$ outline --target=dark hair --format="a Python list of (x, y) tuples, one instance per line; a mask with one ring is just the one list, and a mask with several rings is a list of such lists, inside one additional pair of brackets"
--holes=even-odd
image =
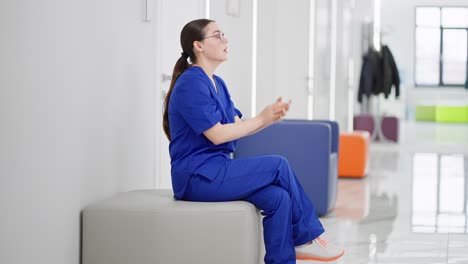
[(187, 60), (189, 58), (192, 63), (197, 63), (197, 59), (194, 52), (193, 47), (193, 41), (201, 41), (204, 37), (205, 29), (208, 24), (215, 21), (207, 19), (197, 19), (199, 20), (194, 20), (186, 24), (183, 28), (180, 35), (180, 41), (182, 49), (182, 53), (180, 58), (177, 61), (174, 67), (170, 86), (164, 101), (163, 126), (164, 131), (168, 139), (171, 140), (168, 116), (168, 112), (169, 100), (176, 81), (183, 72), (190, 67), (190, 65)]

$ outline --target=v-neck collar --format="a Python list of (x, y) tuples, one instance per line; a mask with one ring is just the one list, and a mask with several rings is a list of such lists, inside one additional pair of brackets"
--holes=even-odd
[(212, 79), (207, 76), (217, 96), (221, 95), (219, 93), (219, 86), (218, 88), (217, 84), (216, 80), (214, 76), (213, 77)]
[(203, 69), (203, 68), (197, 65), (193, 65), (190, 67), (195, 67), (200, 71), (203, 73), (203, 74), (208, 80), (210, 84), (210, 87), (213, 89), (216, 96), (216, 97), (220, 96), (219, 89), (219, 88), (216, 84), (216, 80), (214, 74), (213, 75), (212, 80)]
[[(211, 81), (211, 80), (204, 70), (199, 66), (192, 66), (190, 67), (195, 67), (199, 68), (195, 70), (201, 71), (201, 73), (208, 82), (211, 90), (212, 96), (218, 106), (219, 111), (221, 111), (223, 116), (223, 119), (229, 119), (229, 118), (226, 112), (226, 108), (229, 107), (229, 104), (226, 104), (227, 91), (224, 88), (220, 81), (217, 81), (217, 79), (214, 74), (213, 77), (213, 81)], [(218, 87), (218, 91), (216, 91), (215, 85), (218, 84), (217, 89)]]

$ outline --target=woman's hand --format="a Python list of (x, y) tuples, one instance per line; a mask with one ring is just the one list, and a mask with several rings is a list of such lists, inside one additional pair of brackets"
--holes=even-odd
[(266, 107), (258, 116), (261, 120), (265, 127), (271, 124), (282, 120), (287, 113), (289, 109), (291, 103), (291, 99), (287, 102), (283, 102), (281, 97), (279, 97), (276, 102)]
[(238, 116), (235, 123), (222, 124), (219, 122), (204, 132), (204, 134), (214, 145), (222, 144), (257, 132), (275, 122), (281, 121), (288, 111), (290, 106), (291, 101), (283, 102), (281, 96), (276, 102), (268, 106), (258, 115), (245, 121), (240, 121)]

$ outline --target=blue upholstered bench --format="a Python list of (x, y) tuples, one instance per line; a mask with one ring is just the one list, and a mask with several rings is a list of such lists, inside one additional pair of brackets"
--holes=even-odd
[(278, 123), (266, 128), (255, 134), (238, 140), (237, 148), (234, 154), (235, 158), (260, 155), (277, 154), (285, 157), (295, 172), (305, 191), (313, 203), (319, 216), (324, 215), (334, 207), (336, 199), (337, 184), (339, 127), (337, 123), (333, 121), (290, 120)]

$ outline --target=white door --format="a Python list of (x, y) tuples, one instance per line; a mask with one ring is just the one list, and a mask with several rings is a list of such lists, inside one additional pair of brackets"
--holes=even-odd
[(282, 95), (286, 99), (292, 99), (292, 105), (287, 117), (297, 119), (307, 119), (308, 107), (308, 75), (309, 57), (308, 53), (309, 41), (309, 0), (303, 0), (289, 1), (279, 0), (277, 6), (278, 10), (276, 22), (277, 21), (275, 30), (276, 34), (276, 49), (275, 56), (277, 56), (276, 67), (277, 71), (275, 76), (276, 80), (278, 95)]
[(169, 142), (164, 134), (162, 126), (162, 118), (164, 103), (164, 97), (168, 90), (170, 84), (173, 68), (182, 51), (180, 44), (180, 34), (181, 30), (186, 23), (192, 20), (206, 17), (206, 0), (158, 0), (157, 5), (157, 14), (156, 23), (158, 23), (158, 38), (157, 67), (158, 89), (160, 96), (156, 96), (160, 99), (160, 114), (161, 120), (158, 124), (159, 136), (156, 149), (159, 158), (157, 162), (156, 176), (155, 183), (155, 187), (163, 189), (172, 188), (170, 172)]
[(283, 96), (283, 99), (292, 99), (292, 106), (288, 114), (287, 118), (295, 118), (306, 119), (308, 112), (308, 76), (309, 56), (308, 52), (309, 48), (309, 20), (310, 0), (299, 0), (295, 1), (277, 0), (258, 0), (258, 19), (257, 86), (257, 112), (261, 111), (265, 106), (271, 103), (279, 96)]
[(349, 131), (350, 127), (348, 127), (352, 117), (352, 111), (349, 110), (353, 108), (352, 104), (354, 99), (352, 88), (353, 90), (354, 77), (350, 73), (354, 68), (354, 62), (352, 59), (352, 43), (354, 43), (353, 32), (353, 12), (354, 4), (352, 0), (342, 0), (337, 1), (338, 7), (338, 13), (336, 18), (337, 30), (337, 34), (336, 39), (337, 43), (336, 66), (336, 86), (335, 109), (335, 119), (338, 123), (341, 131)]
[(331, 1), (327, 0), (315, 0), (315, 23), (314, 62), (313, 97), (313, 119), (329, 119), (330, 115), (330, 84), (332, 48), (331, 37), (332, 32), (331, 23), (331, 11), (332, 13)]

